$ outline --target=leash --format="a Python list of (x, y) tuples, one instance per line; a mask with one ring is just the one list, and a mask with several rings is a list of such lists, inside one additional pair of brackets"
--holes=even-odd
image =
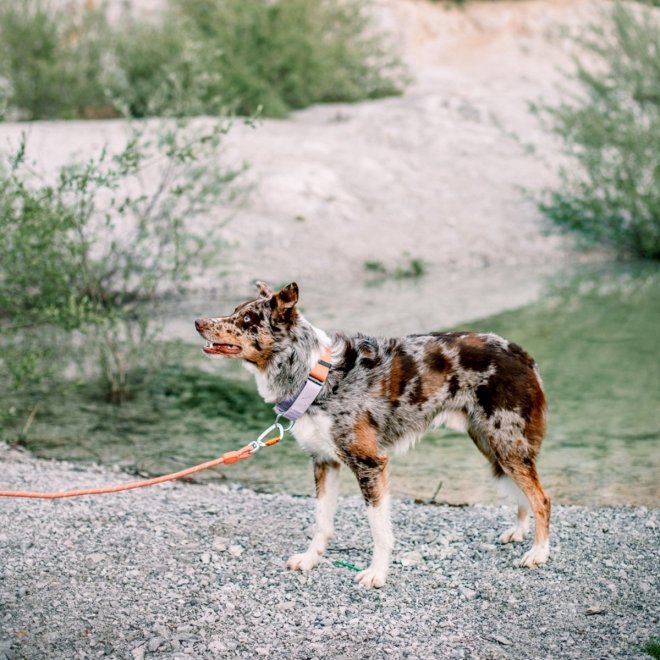
[[(330, 347), (324, 347), (317, 363), (312, 369), (302, 388), (292, 400), (281, 402), (275, 407), (277, 415), (274, 423), (269, 427), (255, 440), (237, 450), (228, 452), (215, 459), (177, 472), (150, 479), (113, 486), (50, 492), (28, 491), (0, 491), (0, 497), (36, 499), (59, 499), (73, 497), (114, 493), (146, 487), (183, 478), (189, 475), (221, 465), (228, 465), (249, 458), (261, 448), (273, 446), (281, 441), (286, 431), (290, 431), (294, 424), (310, 407), (320, 392), (332, 366), (331, 362), (332, 352)], [(286, 429), (279, 421), (283, 416), (289, 423)], [(277, 430), (277, 435), (264, 440), (272, 430)]]
[[(279, 443), (284, 436), (285, 432), (292, 428), (294, 422), (290, 422), (286, 428), (279, 422), (281, 415), (277, 415), (275, 422), (269, 427), (255, 440), (237, 450), (228, 452), (213, 460), (173, 473), (149, 479), (113, 486), (50, 492), (28, 491), (0, 491), (0, 497), (5, 497), (35, 499), (58, 499), (81, 496), (114, 493), (141, 488), (183, 478), (191, 474), (212, 468), (222, 464), (229, 465), (250, 457), (263, 447), (270, 447)], [(264, 439), (272, 430), (277, 430), (277, 435)]]

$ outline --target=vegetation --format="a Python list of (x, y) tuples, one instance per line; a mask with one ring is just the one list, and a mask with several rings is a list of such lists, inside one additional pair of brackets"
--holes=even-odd
[(660, 641), (655, 639), (651, 639), (644, 645), (643, 649), (645, 653), (657, 660), (660, 660)]
[(151, 23), (125, 19), (111, 26), (104, 11), (88, 3), (83, 9), (55, 9), (38, 0), (18, 3), (0, 0), (0, 97), (4, 89), (6, 111), (26, 119), (123, 116), (133, 117), (215, 115), (230, 111), (249, 116), (261, 111), (266, 116), (283, 117), (291, 110), (319, 102), (354, 101), (396, 94), (404, 81), (401, 63), (392, 55), (382, 35), (373, 32), (362, 0), (286, 0), (246, 2), (239, 0), (171, 0), (161, 22)]
[(645, 257), (660, 258), (660, 66), (660, 18), (655, 10), (636, 3), (615, 4), (605, 25), (593, 26), (582, 42), (587, 56), (583, 62), (578, 62), (576, 76), (579, 92), (557, 106), (542, 106), (537, 108), (563, 143), (572, 163), (560, 170), (558, 188), (547, 191), (540, 204), (541, 210), (561, 227), (578, 232), (586, 241), (607, 243), (622, 252), (631, 252)]
[(25, 119), (91, 117), (108, 112), (109, 98), (105, 90), (104, 69), (109, 46), (107, 22), (102, 12), (89, 10), (73, 13), (62, 10), (55, 10), (39, 0), (27, 0), (23, 2), (0, 0), (0, 99), (5, 95), (4, 110), (16, 110)]
[(395, 279), (414, 279), (419, 278), (426, 274), (426, 266), (421, 258), (413, 258), (407, 255), (392, 267), (387, 267), (381, 260), (369, 260), (364, 263), (365, 270), (376, 275), (380, 279), (390, 278)]
[[(217, 227), (194, 227), (196, 220), (222, 197), (236, 190), (232, 183), (241, 170), (207, 166), (228, 127), (220, 122), (205, 132), (196, 127), (194, 138), (184, 126), (170, 123), (152, 132), (140, 128), (133, 131), (123, 151), (111, 157), (105, 152), (86, 163), (62, 168), (55, 183), (39, 182), (26, 156), (25, 143), (0, 172), (0, 322), (0, 372), (18, 388), (46, 378), (55, 356), (53, 349), (65, 335), (77, 345), (76, 353), (94, 352), (103, 372), (111, 400), (120, 401), (128, 394), (128, 369), (153, 363), (158, 354), (156, 342), (157, 328), (152, 321), (158, 294), (179, 289), (212, 258), (217, 259)], [(151, 169), (153, 185), (143, 187), (140, 176)], [(121, 232), (116, 223), (121, 216)]]

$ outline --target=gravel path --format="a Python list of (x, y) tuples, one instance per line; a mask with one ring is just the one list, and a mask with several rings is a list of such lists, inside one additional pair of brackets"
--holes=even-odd
[[(495, 545), (496, 534), (511, 522), (512, 510), (504, 507), (447, 508), (395, 501), (392, 511), (398, 540), (389, 582), (383, 590), (367, 591), (355, 585), (352, 570), (331, 563), (337, 559), (363, 566), (368, 561), (370, 541), (362, 503), (356, 498), (342, 498), (330, 560), (306, 576), (285, 570), (287, 554), (303, 548), (312, 520), (312, 500), (284, 495), (265, 495), (226, 486), (173, 484), (117, 495), (50, 502), (13, 500), (0, 502), (0, 658), (130, 658), (322, 658), (645, 657), (640, 646), (660, 632), (658, 599), (660, 509), (555, 507), (552, 532), (553, 557), (545, 569), (530, 571), (513, 567), (523, 548)], [(0, 446), (3, 487), (50, 489), (116, 483), (132, 477), (104, 469), (41, 461)]]

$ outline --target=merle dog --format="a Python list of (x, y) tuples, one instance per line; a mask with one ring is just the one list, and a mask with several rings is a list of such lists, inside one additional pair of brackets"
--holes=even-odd
[(540, 484), (535, 464), (546, 426), (546, 402), (537, 365), (519, 346), (495, 335), (468, 332), (434, 333), (390, 339), (337, 333), (330, 336), (307, 321), (297, 310), (298, 288), (295, 282), (274, 293), (264, 282), (258, 282), (259, 297), (237, 307), (231, 315), (196, 320), (196, 329), (209, 342), (203, 349), (208, 355), (240, 358), (255, 375), (259, 392), (267, 402), (277, 403), (296, 397), (324, 351), (332, 366), (315, 400), (296, 423), (291, 433), (313, 459), (317, 498), (315, 534), (307, 551), (291, 556), (287, 565), (294, 570), (309, 570), (318, 563), (333, 532), (340, 467), (344, 463), (356, 476), (366, 504), (374, 545), (372, 564), (356, 578), (365, 587), (382, 587), (385, 582), (393, 544), (387, 474), (388, 452), (409, 448), (435, 423), (466, 431), (491, 464), (494, 476), (512, 486), (518, 498), (517, 523), (501, 535), (500, 542), (522, 541), (528, 533), (530, 506), (535, 516), (535, 545), (522, 558), (519, 565), (531, 567), (544, 563), (549, 555), (550, 500)]

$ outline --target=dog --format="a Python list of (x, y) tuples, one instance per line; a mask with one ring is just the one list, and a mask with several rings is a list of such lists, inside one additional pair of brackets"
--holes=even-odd
[(337, 502), (340, 467), (345, 464), (357, 478), (366, 507), (374, 545), (371, 564), (355, 578), (365, 588), (384, 586), (394, 542), (390, 518), (390, 501), (388, 491), (388, 453), (408, 449), (433, 425), (442, 424), (467, 433), (492, 466), (494, 477), (510, 485), (518, 498), (517, 523), (499, 537), (502, 543), (523, 541), (528, 533), (530, 507), (535, 517), (534, 546), (520, 559), (520, 566), (537, 567), (549, 558), (550, 500), (540, 483), (535, 462), (546, 428), (546, 400), (537, 364), (521, 347), (494, 334), (462, 332), (418, 334), (394, 339), (336, 333), (330, 336), (310, 323), (298, 311), (299, 288), (294, 282), (276, 292), (263, 282), (257, 282), (258, 297), (237, 307), (229, 316), (195, 320), (196, 329), (208, 343), (203, 349), (207, 355), (241, 359), (255, 376), (260, 395), (271, 404), (306, 398), (300, 392), (311, 382), (316, 396), (291, 429), (296, 440), (313, 458), (316, 493), (316, 529), (307, 551), (289, 557), (288, 568), (307, 572), (318, 564), (333, 533), (333, 523)]

